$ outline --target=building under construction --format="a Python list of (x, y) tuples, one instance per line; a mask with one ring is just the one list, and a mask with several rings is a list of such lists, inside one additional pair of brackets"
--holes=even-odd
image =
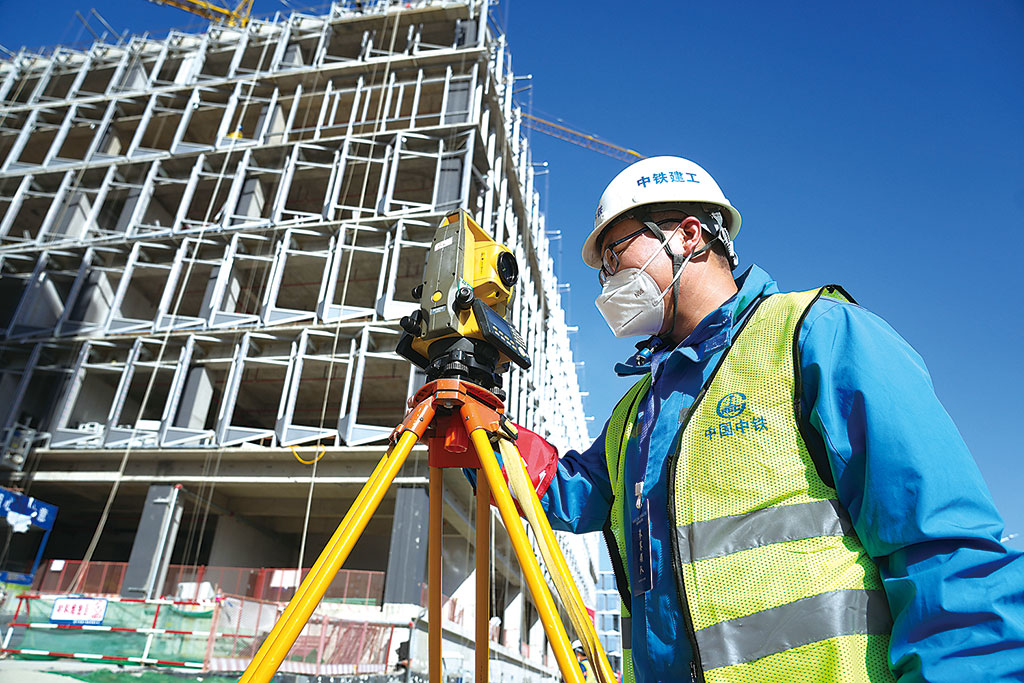
[[(424, 375), (393, 353), (435, 230), (442, 217), (461, 207), (516, 254), (522, 272), (512, 321), (528, 343), (533, 366), (506, 374), (509, 415), (563, 449), (587, 442), (586, 423), (528, 145), (522, 133), (508, 45), (485, 0), (337, 3), (319, 13), (296, 13), (193, 33), (177, 32), (40, 52), (21, 51), (0, 64), (0, 449), (6, 485), (60, 508), (34, 585), (43, 593), (93, 593), (153, 601), (176, 596), (185, 602), (220, 594), (219, 619), (235, 620), (237, 646), (205, 645), (204, 668), (230, 670), (249, 653), (278, 601), (287, 600), (365, 482)], [(421, 628), (426, 559), (426, 449), (417, 446), (335, 583), (314, 654), (300, 658), (309, 673), (389, 670), (402, 653), (419, 670), (426, 650)], [(505, 680), (542, 680), (555, 674), (536, 612), (524, 597), (521, 575), (502, 533), (494, 533), (491, 654)], [(446, 470), (445, 526), (446, 671), (472, 670), (471, 648), (474, 514), (470, 488), (456, 470)], [(328, 620), (393, 625), (374, 662), (327, 661)], [(563, 544), (586, 603), (595, 608), (596, 551), (591, 540), (568, 537)], [(156, 661), (154, 637), (143, 630), (147, 650), (129, 661)], [(119, 649), (112, 635), (97, 648)], [(215, 618), (207, 633), (226, 630)], [(30, 640), (32, 627), (13, 635)]]

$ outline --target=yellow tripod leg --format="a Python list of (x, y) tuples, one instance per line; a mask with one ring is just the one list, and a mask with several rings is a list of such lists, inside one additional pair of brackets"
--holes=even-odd
[(418, 438), (415, 432), (408, 430), (402, 433), (398, 441), (373, 472), (323, 552), (302, 583), (275, 626), (240, 679), (238, 683), (269, 683), (320, 601), (377, 507)]
[(478, 476), (476, 496), (476, 628), (475, 657), (475, 681), (489, 681), (489, 662), (490, 570), (490, 491), (487, 478)]
[[(496, 459), (486, 431), (479, 425), (467, 424), (467, 429), (472, 429), (470, 435), (500, 514), (508, 533), (540, 617), (563, 678), (570, 683), (584, 683), (582, 672), (570, 647), (568, 637), (529, 541)], [(469, 422), (470, 418), (464, 406), (463, 415)]]
[(503, 439), (498, 443), (509, 482), (540, 544), (541, 552), (557, 591), (591, 663), (595, 665), (595, 673), (600, 683), (614, 683), (616, 678), (588, 614), (578, 588), (572, 579), (570, 571), (532, 484), (517, 447), (510, 441)]
[(442, 681), (442, 655), (443, 619), (441, 610), (442, 582), (442, 559), (441, 544), (442, 538), (443, 472), (441, 468), (430, 466), (429, 471), (429, 529), (428, 554), (428, 681)]

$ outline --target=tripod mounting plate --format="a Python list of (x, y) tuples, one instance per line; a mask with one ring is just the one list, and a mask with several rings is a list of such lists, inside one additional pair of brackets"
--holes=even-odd
[[(429, 441), (429, 466), (444, 468), (466, 468), (479, 469), (480, 463), (479, 458), (472, 448), (466, 422), (461, 415), (466, 410), (473, 416), (473, 423), (480, 426), (491, 435), (499, 431), (509, 431), (502, 426), (505, 421), (503, 401), (493, 393), (478, 385), (456, 379), (440, 379), (425, 385), (410, 399), (411, 415), (431, 409), (436, 416), (424, 435)], [(397, 437), (404, 426), (409, 423), (408, 418), (392, 437)]]

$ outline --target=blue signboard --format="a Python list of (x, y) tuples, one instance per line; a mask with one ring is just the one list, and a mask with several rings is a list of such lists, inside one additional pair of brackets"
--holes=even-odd
[(28, 572), (13, 572), (0, 567), (0, 582), (6, 582), (25, 585), (31, 585), (57, 514), (58, 507), (0, 487), (0, 517), (10, 527), (13, 534), (26, 533), (35, 530), (43, 532), (43, 536), (35, 553), (31, 568)]

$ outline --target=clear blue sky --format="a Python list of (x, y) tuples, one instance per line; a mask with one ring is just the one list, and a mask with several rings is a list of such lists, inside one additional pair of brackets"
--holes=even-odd
[[(674, 154), (688, 157), (708, 168), (743, 215), (743, 228), (736, 244), (743, 265), (756, 262), (770, 272), (785, 290), (806, 289), (825, 282), (842, 283), (862, 304), (888, 320), (926, 358), (937, 391), (972, 450), (1019, 547), (1024, 547), (1022, 348), (1024, 325), (1017, 270), (1024, 239), (1024, 4), (1018, 0), (967, 3), (944, 0), (868, 1), (844, 7), (808, 0), (790, 3), (723, 2), (587, 3), (524, 0), (507, 3), (496, 12), (507, 27), (516, 73), (534, 75), (519, 96), (524, 108), (647, 154)], [(550, 229), (561, 231), (559, 273), (570, 284), (570, 320), (582, 329), (575, 339), (594, 434), (629, 383), (615, 378), (610, 367), (632, 349), (630, 342), (613, 338), (592, 303), (599, 291), (594, 273), (582, 265), (578, 251), (603, 187), (623, 166), (622, 162), (533, 133), (535, 160), (550, 162), (540, 186)], [(62, 0), (32, 6), (0, 0), (0, 43), (8, 48), (75, 42), (89, 37), (73, 13), (94, 6), (115, 29), (154, 30), (201, 24), (185, 13), (139, 0), (97, 0), (85, 6)], [(280, 1), (255, 0), (256, 15), (287, 10)]]
[[(736, 246), (743, 266), (755, 262), (770, 272), (784, 290), (806, 289), (827, 282), (840, 282), (866, 307), (881, 315), (912, 343), (929, 365), (937, 392), (974, 454), (1011, 531), (1023, 534), (1012, 542), (1024, 548), (1024, 479), (1020, 350), (1024, 339), (1024, 308), (1018, 296), (1024, 205), (1024, 3), (1014, 0), (965, 3), (946, 0), (868, 1), (856, 5), (814, 2), (556, 3), (531, 0), (507, 5), (507, 26), (516, 72), (533, 73), (532, 89), (521, 95), (539, 117), (559, 116), (572, 126), (648, 155), (675, 154), (694, 159), (712, 173), (744, 218)], [(613, 361), (631, 352), (631, 343), (614, 339), (592, 304), (600, 287), (577, 255), (602, 189), (624, 164), (535, 133), (534, 155), (549, 162), (545, 210), (551, 227), (563, 232), (561, 276), (572, 284), (571, 319), (585, 332), (576, 339), (595, 434), (628, 384), (611, 373)]]

